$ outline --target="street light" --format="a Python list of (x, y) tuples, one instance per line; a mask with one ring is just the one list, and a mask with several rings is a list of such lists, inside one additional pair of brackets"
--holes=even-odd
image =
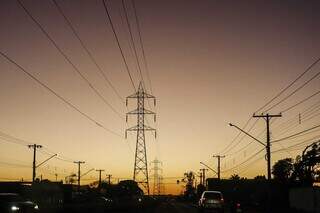
[(202, 162), (199, 163), (203, 165), (206, 167), (210, 170), (214, 172), (214, 173), (218, 175), (218, 173), (213, 169), (204, 163)]
[(271, 160), (270, 147), (270, 143), (268, 143), (266, 144), (262, 142), (258, 139), (247, 132), (243, 130), (237, 126), (231, 123), (229, 123), (229, 126), (234, 127), (245, 134), (253, 139), (266, 148), (267, 156), (267, 160), (268, 164), (267, 162), (268, 179), (269, 181), (271, 178), (271, 165), (270, 158)]

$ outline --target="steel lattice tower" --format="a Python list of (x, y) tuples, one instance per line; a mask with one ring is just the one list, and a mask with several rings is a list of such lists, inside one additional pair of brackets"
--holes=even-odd
[(135, 158), (134, 169), (133, 180), (137, 182), (141, 186), (145, 189), (148, 194), (150, 193), (149, 186), (148, 166), (147, 157), (145, 137), (145, 131), (154, 131), (156, 136), (156, 131), (155, 129), (145, 125), (145, 115), (154, 115), (154, 122), (157, 114), (145, 108), (145, 101), (148, 99), (154, 99), (154, 107), (156, 103), (155, 97), (145, 92), (142, 82), (140, 82), (139, 87), (137, 92), (132, 95), (128, 96), (126, 100), (126, 104), (128, 105), (128, 99), (137, 99), (137, 109), (134, 110), (127, 113), (126, 122), (128, 119), (128, 115), (137, 115), (137, 125), (127, 129), (125, 133), (127, 138), (127, 131), (137, 131), (136, 145)]
[(150, 169), (153, 170), (153, 195), (160, 195), (161, 193), (162, 177), (160, 173), (158, 172), (162, 172), (162, 169), (159, 167), (162, 166), (162, 162), (156, 159), (150, 163), (154, 165), (153, 168)]

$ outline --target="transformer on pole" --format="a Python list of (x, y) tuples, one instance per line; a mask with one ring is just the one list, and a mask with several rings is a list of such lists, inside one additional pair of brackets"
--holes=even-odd
[(137, 99), (137, 107), (135, 110), (128, 112), (126, 117), (126, 121), (128, 121), (128, 115), (137, 115), (137, 125), (127, 129), (126, 128), (125, 135), (127, 139), (127, 131), (133, 131), (137, 132), (136, 145), (135, 158), (134, 169), (133, 180), (137, 182), (141, 186), (142, 186), (149, 196), (150, 191), (149, 186), (148, 166), (146, 148), (145, 135), (145, 131), (154, 131), (156, 136), (156, 129), (150, 127), (145, 124), (145, 115), (154, 115), (154, 122), (156, 119), (156, 114), (153, 112), (145, 108), (145, 100), (150, 99), (154, 99), (154, 107), (156, 103), (155, 97), (145, 92), (142, 82), (140, 82), (138, 90), (132, 95), (128, 96), (126, 100), (126, 104), (128, 105), (128, 99)]

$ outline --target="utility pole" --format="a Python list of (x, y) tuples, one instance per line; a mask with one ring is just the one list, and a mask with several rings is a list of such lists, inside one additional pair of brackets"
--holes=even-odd
[(204, 175), (200, 172), (199, 171), (200, 184), (201, 185), (203, 185), (203, 181), (202, 183), (203, 179), (202, 176)]
[(126, 105), (128, 105), (128, 99), (137, 99), (137, 107), (135, 110), (131, 111), (126, 114), (126, 121), (128, 121), (128, 115), (137, 115), (137, 125), (125, 130), (125, 135), (127, 139), (127, 131), (133, 131), (137, 132), (136, 143), (135, 159), (134, 168), (133, 180), (143, 187), (148, 195), (150, 194), (149, 183), (148, 168), (147, 155), (145, 137), (145, 131), (154, 131), (156, 136), (156, 131), (155, 129), (145, 125), (145, 115), (154, 115), (154, 122), (156, 118), (155, 113), (145, 108), (145, 99), (153, 99), (155, 107), (156, 100), (154, 96), (148, 94), (143, 87), (142, 81), (140, 82), (138, 90), (134, 94), (127, 97), (126, 100)]
[(158, 160), (157, 161), (157, 157), (155, 160), (150, 163), (154, 165), (154, 167), (150, 169), (154, 171), (153, 176), (154, 181), (153, 188), (153, 195), (160, 195), (161, 193), (161, 175), (158, 173), (162, 171), (162, 169), (158, 166), (163, 164), (162, 163), (162, 162)]
[(41, 146), (43, 145), (31, 144), (33, 145), (28, 145), (29, 148), (33, 148), (33, 169), (32, 176), (32, 180), (33, 184), (35, 182), (36, 174), (36, 166), (37, 168), (36, 163), (36, 150), (43, 147)]
[(106, 170), (98, 169), (95, 171), (99, 172), (99, 189), (101, 186), (101, 173), (105, 171)]
[(80, 170), (80, 165), (86, 163), (83, 161), (74, 161), (74, 163), (78, 165), (78, 193), (80, 190), (80, 180), (81, 178), (80, 173), (81, 175)]
[(267, 141), (266, 145), (267, 161), (267, 174), (268, 180), (271, 180), (271, 156), (270, 134), (270, 119), (276, 117), (282, 117), (282, 115), (280, 114), (276, 114), (272, 115), (267, 113), (268, 114), (255, 115), (254, 113), (253, 117), (256, 118), (264, 118), (266, 122), (267, 130)]
[[(110, 185), (111, 183), (111, 179), (112, 175), (110, 174), (105, 175), (107, 176), (108, 180), (108, 184)], [(119, 184), (119, 179), (118, 182)]]
[(208, 169), (203, 168), (199, 170), (203, 173), (199, 173), (202, 174), (199, 176), (203, 178), (202, 179), (203, 186), (207, 187), (206, 186), (206, 174), (205, 173)]
[(218, 172), (218, 180), (222, 179), (221, 178), (221, 158), (225, 158), (225, 156), (217, 155), (213, 155), (213, 157), (218, 159), (218, 164), (217, 168)]

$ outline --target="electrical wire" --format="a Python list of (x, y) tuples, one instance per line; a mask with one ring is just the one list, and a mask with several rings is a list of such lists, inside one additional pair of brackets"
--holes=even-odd
[[(230, 142), (223, 150), (219, 152), (219, 155), (225, 152), (230, 146), (234, 144), (235, 141), (239, 138), (242, 133), (243, 132), (239, 132)], [(250, 117), (242, 128), (243, 129), (245, 129), (248, 125), (249, 123), (252, 119), (252, 117)]]
[(140, 64), (139, 59), (137, 52), (137, 50), (133, 36), (131, 24), (129, 20), (126, 4), (125, 4), (124, 0), (120, 1), (122, 2), (122, 6), (124, 11), (126, 23), (129, 31), (130, 39), (131, 43), (133, 48), (134, 54), (138, 68), (138, 69), (140, 76), (142, 82), (145, 88), (144, 81)]
[(297, 92), (303, 88), (309, 83), (313, 80), (320, 75), (320, 71), (318, 72), (307, 81), (297, 88), (292, 92), (288, 95), (275, 104), (268, 108), (266, 111), (270, 111), (272, 109), (285, 101)]
[(310, 96), (309, 96), (306, 98), (293, 105), (289, 107), (284, 110), (281, 111), (281, 113), (284, 113), (298, 106), (306, 101), (307, 101), (312, 98), (319, 94), (320, 94), (320, 90), (318, 91)]
[[(308, 72), (320, 61), (320, 57), (317, 59), (309, 66), (293, 81), (283, 89), (275, 96), (257, 110), (256, 109), (256, 113), (261, 110), (267, 106), (272, 102), (279, 97), (287, 90), (293, 85), (300, 79)], [(265, 111), (269, 111), (271, 108), (267, 109), (269, 110), (265, 110)]]
[(257, 152), (244, 161), (239, 164), (237, 164), (237, 165), (230, 168), (226, 170), (221, 171), (224, 172), (222, 173), (227, 172), (236, 168), (244, 164), (256, 156), (260, 153), (266, 149), (264, 148), (263, 148)]
[[(238, 142), (238, 143), (233, 146), (232, 146), (224, 152), (222, 153), (225, 155), (230, 151), (236, 147), (238, 146), (236, 145), (239, 145), (244, 138), (248, 136), (247, 135), (243, 135), (242, 137)], [(260, 119), (256, 119), (254, 123), (252, 125), (248, 130), (249, 133), (255, 126), (259, 120)]]
[(291, 138), (302, 134), (310, 131), (314, 129), (316, 129), (320, 127), (320, 125), (316, 125), (316, 126), (310, 128), (294, 134), (283, 138), (272, 141), (270, 142), (272, 143), (276, 143), (281, 141), (286, 140)]
[(61, 7), (57, 2), (56, 0), (52, 0), (55, 6), (64, 19), (67, 24), (70, 28), (74, 35), (78, 40), (85, 51), (91, 60), (95, 65), (107, 84), (110, 86), (116, 95), (121, 101), (121, 103), (125, 103), (123, 101), (123, 99), (115, 87), (109, 79), (103, 70), (94, 57), (91, 52), (87, 47), (84, 42), (79, 35), (77, 31), (73, 25), (71, 21), (66, 15)]
[(146, 57), (145, 50), (143, 42), (141, 30), (139, 18), (137, 12), (136, 3), (135, 5), (135, 0), (131, 0), (133, 7), (134, 14), (136, 22), (138, 34), (139, 35), (139, 39), (142, 52), (143, 58), (144, 63), (146, 72), (147, 74), (148, 81), (150, 86), (150, 90), (152, 95), (154, 94), (153, 90), (152, 81), (151, 83), (150, 73)]
[(106, 131), (115, 135), (121, 138), (123, 138), (121, 135), (107, 128), (91, 117), (87, 114), (83, 112), (70, 102), (61, 96), (55, 91), (49, 87), (44, 83), (37, 78), (16, 62), (7, 55), (1, 51), (0, 50), (0, 54), (6, 59), (10, 62), (18, 67), (20, 71), (21, 71), (37, 83), (50, 92), (59, 99), (73, 109), (92, 122), (96, 125), (100, 127)]
[(126, 70), (130, 79), (132, 85), (134, 89), (134, 91), (136, 91), (136, 87), (133, 80), (131, 73), (123, 51), (121, 46), (120, 43), (118, 36), (115, 30), (114, 25), (109, 12), (108, 7), (105, 1), (106, 0), (102, 0), (104, 8), (106, 13), (107, 19), (111, 27), (112, 31), (117, 43), (119, 49), (124, 63), (126, 68)]
[(87, 84), (98, 97), (115, 113), (122, 119), (124, 119), (121, 115), (101, 94), (91, 83), (81, 72), (78, 68), (71, 60), (62, 50), (59, 46), (55, 41), (44, 28), (35, 18), (30, 12), (24, 5), (21, 1), (22, 0), (17, 0), (17, 1), (21, 7), (22, 7), (25, 12), (30, 18), (38, 27), (46, 37), (54, 46), (58, 51), (79, 75)]

